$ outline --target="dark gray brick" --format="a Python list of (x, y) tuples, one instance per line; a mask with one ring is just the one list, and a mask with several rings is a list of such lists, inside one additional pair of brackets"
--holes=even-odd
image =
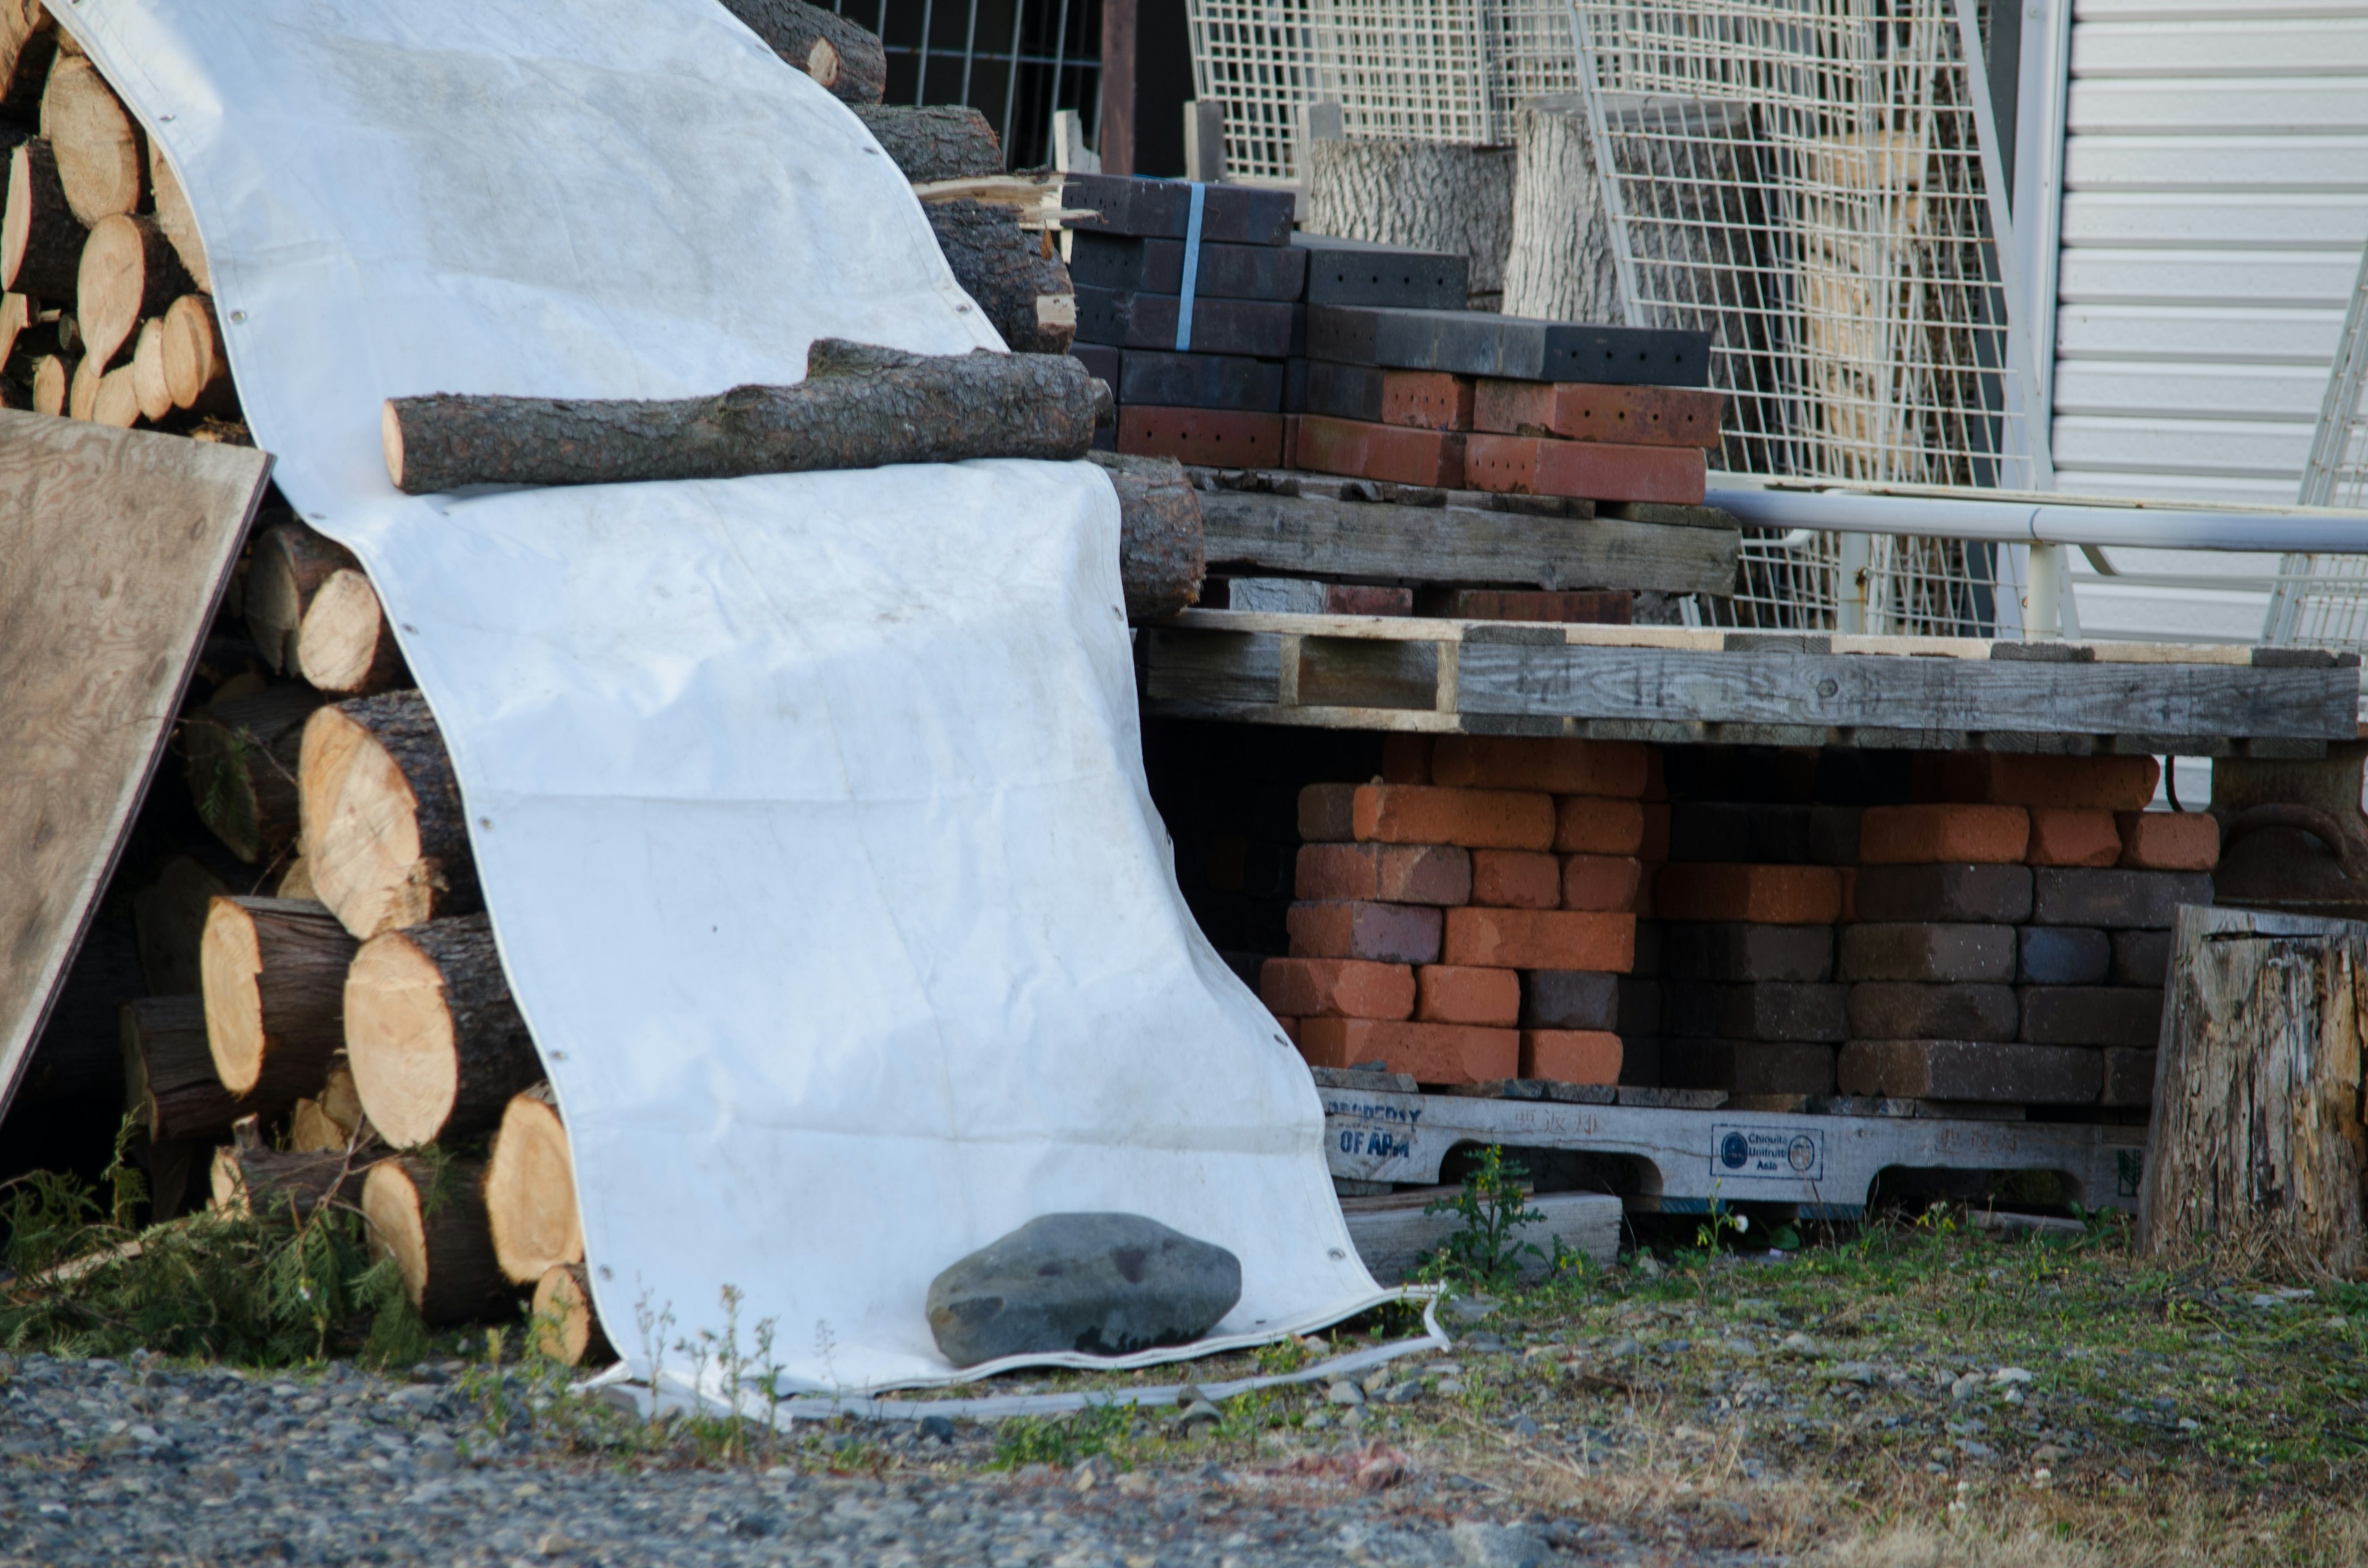
[(2009, 1041), (2016, 1039), (2019, 1016), (2016, 994), (2010, 985), (1984, 983), (1932, 984), (1873, 981), (1851, 985), (1846, 1005), (1850, 1038), (1864, 1040), (1943, 1040)]
[(1781, 926), (1743, 923), (1662, 922), (1662, 971), (1673, 979), (1731, 982), (1782, 981), (1810, 983), (1827, 981), (1833, 974), (1834, 929), (1825, 926)]
[(2021, 1038), (2027, 1042), (2094, 1047), (2117, 1046), (2152, 1047), (2159, 1038), (2164, 993), (2154, 988), (2096, 986), (2028, 986), (2021, 988)]
[(2109, 976), (2112, 984), (2161, 987), (2167, 984), (2172, 935), (2168, 930), (2128, 930), (2111, 933), (2112, 957)]
[(2103, 1060), (2103, 1085), (2100, 1104), (2121, 1107), (2145, 1107), (2152, 1103), (2157, 1061), (2157, 1051), (2128, 1047), (2110, 1047), (2100, 1052)]
[(1862, 808), (1850, 805), (1820, 805), (1812, 808), (1809, 820), (1808, 858), (1812, 863), (1839, 866), (1855, 866), (1859, 860), (1860, 829)]
[(1619, 981), (1619, 998), (1616, 1031), (1623, 1036), (1656, 1036), (1662, 1031), (1666, 984), (1657, 979), (1620, 976)]
[[(1663, 1060), (1665, 1042), (1657, 1036), (1629, 1037), (1622, 1035), (1623, 1056), (1620, 1073), (1620, 1085), (1623, 1087), (1656, 1087), (1663, 1083)], [(1623, 1098), (1621, 1103), (1630, 1103)]]
[(2213, 881), (2209, 872), (2180, 872), (2078, 868), (2040, 868), (2035, 871), (2032, 924), (2168, 930), (2174, 923), (2177, 907), (2182, 903), (2209, 904), (2213, 902)]
[(2089, 985), (2103, 983), (2112, 965), (2112, 947), (2107, 933), (2093, 928), (2036, 926), (2020, 929), (2020, 971), (2016, 978), (2025, 983), (2046, 985)]
[(2007, 983), (2014, 980), (2016, 968), (2016, 931), (2009, 926), (1952, 923), (1872, 923), (1844, 926), (1839, 931), (1837, 976), (1843, 981), (1911, 981), (1924, 983)]
[(1838, 1042), (1850, 1035), (1844, 1003), (1846, 987), (1833, 983), (1765, 982), (1720, 987), (1717, 1004), (1715, 1036), (1737, 1040)]
[(1854, 1040), (1842, 1046), (1838, 1067), (1839, 1086), (1843, 1094), (2005, 1103), (2078, 1105), (2095, 1102), (2103, 1080), (2102, 1052), (2075, 1048), (1951, 1039)]
[(1734, 1094), (1824, 1094), (1833, 1092), (1836, 1047), (1827, 1044), (1739, 1041), (1723, 1040), (1671, 1039), (1665, 1043), (1662, 1064), (1663, 1084), (1675, 1088), (1725, 1089)]
[(2032, 916), (2033, 880), (2031, 869), (2023, 866), (1946, 864), (1863, 867), (1859, 870), (1852, 897), (1856, 917), (1864, 922), (1924, 922), (2021, 925)]
[(1558, 971), (1534, 971), (1522, 972), (1523, 1025), (1531, 1028), (1608, 1031), (1617, 1028), (1620, 1011), (1620, 976), (1605, 972)]

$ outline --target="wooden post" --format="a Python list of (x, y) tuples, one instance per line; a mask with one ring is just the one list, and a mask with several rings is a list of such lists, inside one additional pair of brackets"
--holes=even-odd
[(2180, 909), (2160, 1046), (2139, 1229), (2142, 1254), (2180, 1255), (2207, 1245), (2230, 1248), (2311, 1275), (2348, 1278), (2368, 1262), (2363, 1242), (2362, 1176), (2368, 1154), (2362, 1119), (2362, 1036), (2368, 1024), (2368, 924), (2234, 909), (2189, 906)]

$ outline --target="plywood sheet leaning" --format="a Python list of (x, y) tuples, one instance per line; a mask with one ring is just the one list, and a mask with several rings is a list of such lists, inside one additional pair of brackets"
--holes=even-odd
[(9, 871), (0, 881), (0, 1112), (4, 1112), (153, 773), (225, 580), (267, 483), (271, 458), (256, 450), (0, 410), (0, 729), (13, 738), (0, 755), (0, 861)]

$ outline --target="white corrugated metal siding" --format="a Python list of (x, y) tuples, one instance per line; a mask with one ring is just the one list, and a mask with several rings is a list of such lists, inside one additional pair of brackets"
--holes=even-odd
[[(2293, 502), (2368, 223), (2368, 0), (2076, 0), (2070, 41), (2053, 382), (2053, 456), (2058, 487), (2068, 492)], [(2083, 627), (2092, 634), (2256, 636), (2262, 596), (2207, 588), (2126, 587), (2088, 576), (2079, 582)], [(2115, 554), (2124, 570), (2195, 571), (2196, 559)], [(2274, 562), (2218, 560), (2221, 571), (2267, 572)]]

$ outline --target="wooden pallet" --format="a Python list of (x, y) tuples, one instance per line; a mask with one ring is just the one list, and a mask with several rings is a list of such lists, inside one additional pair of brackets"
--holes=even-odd
[(2063, 1178), (2068, 1197), (2089, 1207), (2135, 1210), (2143, 1167), (2146, 1128), (1911, 1117), (1784, 1114), (1475, 1098), (1336, 1085), (1318, 1085), (1326, 1113), (1326, 1153), (1335, 1178), (1422, 1185), (1440, 1183), (1443, 1159), (1460, 1144), (1575, 1151), (1622, 1158), (1632, 1165), (1639, 1188), (1626, 1199), (1632, 1210), (1702, 1212), (1713, 1201), (1794, 1204), (1808, 1218), (1849, 1219), (1863, 1213), (1877, 1176), (1886, 1168), (2054, 1172)]
[(1138, 681), (1147, 711), (1157, 716), (1406, 732), (1584, 736), (1657, 742), (2307, 758), (2358, 734), (2359, 673), (2355, 657), (2308, 650), (2104, 642), (2072, 644), (1756, 632), (1668, 627), (1543, 624), (1190, 609), (1138, 636)]

